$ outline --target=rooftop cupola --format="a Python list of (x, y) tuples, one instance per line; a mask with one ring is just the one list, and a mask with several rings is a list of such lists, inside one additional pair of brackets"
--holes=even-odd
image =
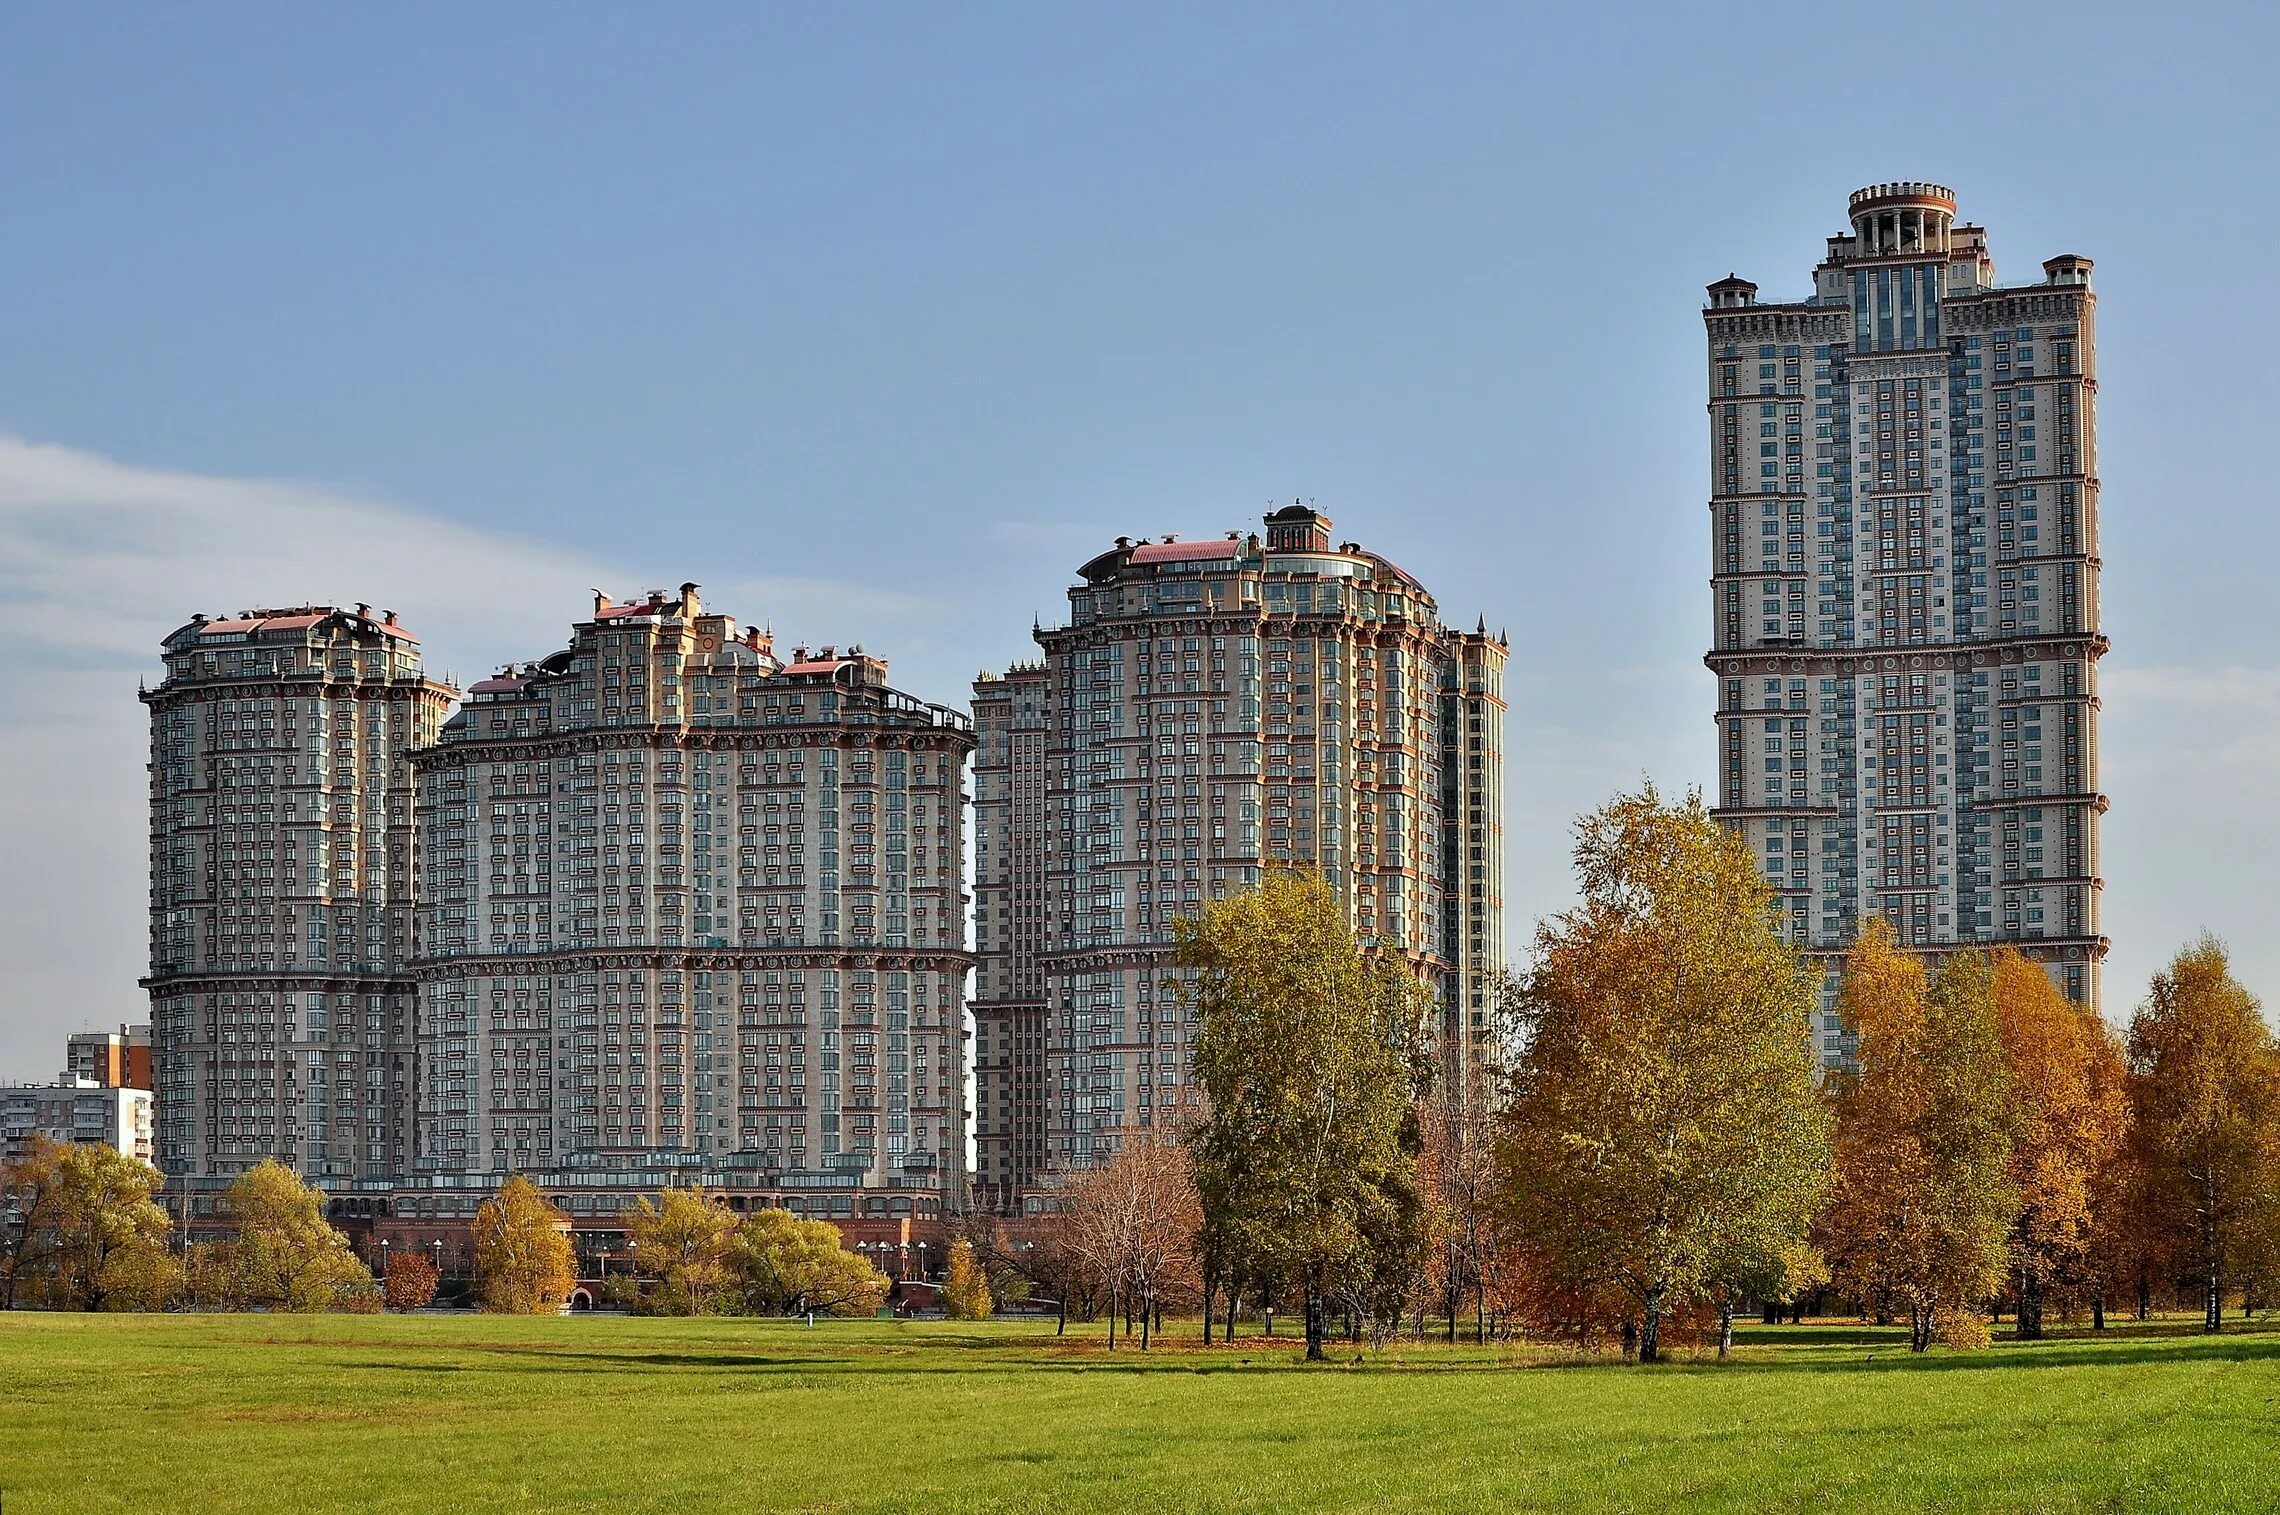
[(1326, 552), (1330, 550), (1332, 520), (1295, 500), (1292, 505), (1265, 516), (1268, 551)]
[(1755, 304), (1758, 285), (1731, 273), (1726, 277), (1707, 286), (1711, 307), (1718, 309), (1747, 307)]
[(1957, 211), (1954, 191), (1942, 185), (1915, 181), (1899, 181), (1866, 186), (1850, 195), (1848, 208), (1856, 239), (1855, 256), (1863, 257), (1944, 256), (1949, 250), (1949, 233)]

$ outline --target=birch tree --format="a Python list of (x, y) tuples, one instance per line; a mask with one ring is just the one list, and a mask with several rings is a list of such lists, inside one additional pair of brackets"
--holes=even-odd
[(2255, 998), (2231, 976), (2225, 947), (2207, 937), (2180, 952), (2153, 981), (2148, 998), (2132, 1021), (2128, 1044), (2134, 1106), (2147, 1164), (2145, 1202), (2175, 1239), (2177, 1259), (2201, 1285), (2205, 1331), (2221, 1330), (2226, 1292), (2235, 1281), (2265, 1267), (2274, 1251), (2275, 1212), (2280, 1209), (2280, 1054)]
[(2022, 1207), (2010, 1168), (2019, 1124), (1994, 1005), (1994, 969), (1985, 953), (1956, 953), (1928, 980), (1922, 960), (1898, 949), (1889, 923), (1871, 919), (1848, 957), (1842, 1013), (1858, 1040), (1857, 1069), (1840, 1083), (1835, 1143), (1835, 1189), (1819, 1233), (1838, 1282), (1877, 1307), (1908, 1312), (1911, 1350), (1924, 1351), (1936, 1337), (1958, 1347), (1983, 1344), (1986, 1332), (1976, 1310), (2002, 1284), (2008, 1239)]
[(1664, 1325), (1676, 1313), (1705, 1314), (1747, 1287), (1779, 1280), (1809, 1259), (1808, 1230), (1826, 1179), (1829, 1128), (1810, 1039), (1814, 992), (1797, 954), (1779, 935), (1773, 899), (1747, 847), (1709, 816), (1698, 795), (1667, 805), (1650, 785), (1581, 820), (1574, 854), (1582, 904), (1542, 924), (1518, 1008), (1525, 1038), (1498, 1136), (1499, 1195), (1528, 1283), (1523, 1307), (1537, 1326), (1592, 1336), (1635, 1321), (1640, 1361), (1658, 1360)]
[(1431, 991), (1390, 954), (1364, 955), (1332, 890), (1319, 874), (1276, 869), (1258, 889), (1205, 904), (1201, 916), (1178, 924), (1178, 962), (1192, 973), (1186, 989), (1200, 1021), (1194, 1062), (1205, 1105), (1189, 1136), (1207, 1232), (1234, 1276), (1293, 1278), (1303, 1298), (1307, 1360), (1322, 1361), (1333, 1270), (1365, 1264), (1372, 1250), (1367, 1223), (1416, 1187), (1413, 1105), (1429, 1078), (1423, 1037)]

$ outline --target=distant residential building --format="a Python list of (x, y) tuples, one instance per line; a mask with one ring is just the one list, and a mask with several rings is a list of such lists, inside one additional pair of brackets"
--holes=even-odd
[(1463, 1087), (1480, 1076), (1493, 977), (1503, 958), (1501, 876), (1502, 637), (1445, 627), (1429, 592), (1405, 570), (1352, 542), (1333, 545), (1331, 520), (1301, 504), (1268, 515), (1265, 533), (1196, 541), (1123, 539), (1082, 567), (1066, 625), (1036, 632), (1045, 659), (976, 682), (977, 1204), (1018, 1210), (1057, 1176), (1104, 1160), (1125, 1132), (1165, 1122), (1190, 1098), (1193, 1028), (1177, 1001), (1172, 926), (1207, 900), (1256, 885), (1269, 864), (1320, 867), (1344, 901), (1357, 934), (1378, 950), (1400, 954), (1440, 988), (1443, 1076)]
[(99, 1084), (89, 1080), (66, 1079), (52, 1085), (0, 1085), (0, 1161), (20, 1158), (34, 1135), (41, 1135), (58, 1142), (102, 1145), (148, 1162), (152, 1157), (152, 1095), (148, 1090), (127, 1086)]
[(694, 584), (620, 604), (600, 595), (564, 650), (475, 683), (433, 747), (414, 757), (421, 797), (418, 1154), (394, 1204), (399, 1226), (465, 1216), (511, 1172), (529, 1173), (586, 1228), (604, 1227), (631, 1198), (669, 1184), (705, 1183), (739, 1209), (775, 1203), (827, 1219), (935, 1215), (962, 1198), (966, 1181), (963, 769), (974, 741), (967, 716), (889, 688), (886, 663), (856, 647), (777, 654), (770, 635), (705, 608)]
[(114, 1032), (74, 1032), (67, 1037), (67, 1066), (60, 1076), (65, 1083), (78, 1078), (105, 1087), (151, 1088), (151, 1027), (122, 1025)]
[(384, 1189), (410, 1160), (413, 1074), (413, 801), (409, 752), (434, 742), (456, 691), (423, 673), (418, 642), (388, 611), (313, 605), (194, 619), (164, 640), (165, 680), (140, 696), (150, 709), (151, 861), (150, 992), (158, 1164), (195, 1213), (209, 1204), (211, 1192), (266, 1158), (277, 1158), (327, 1190)]
[(1957, 222), (1954, 192), (1932, 183), (1872, 184), (1849, 199), (1850, 233), (1832, 238), (1803, 299), (1761, 304), (1755, 283), (1731, 275), (1707, 287), (1707, 372), (1711, 431), (1713, 647), (1705, 660), (1718, 678), (1719, 812), (1760, 854), (1794, 937), (1825, 965), (1820, 1051), (1834, 1061), (1851, 1050), (1835, 1010), (1838, 962), (1867, 916), (1888, 918), (1904, 943), (1927, 951), (2005, 942), (2038, 959), (2073, 1000), (2095, 1009), (2107, 941), (2100, 928), (2098, 660), (2109, 644), (2100, 624), (2094, 315), (2090, 259), (2061, 254), (2029, 285), (2000, 285), (1983, 227)]

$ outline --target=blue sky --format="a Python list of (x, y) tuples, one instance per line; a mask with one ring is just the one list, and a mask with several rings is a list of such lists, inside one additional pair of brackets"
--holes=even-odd
[(321, 596), (395, 606), (459, 674), (556, 647), (586, 591), (700, 580), (710, 600), (800, 641), (865, 641), (919, 694), (955, 700), (976, 669), (1021, 655), (1076, 564), (1117, 533), (1216, 534), (1298, 496), (1427, 580), (1450, 618), (1512, 631), (1511, 936), (1565, 899), (1566, 819), (1644, 772), (1675, 786), (1709, 777), (1700, 291), (1730, 269), (1794, 296), (1859, 183), (1912, 176), (1953, 184), (2013, 282), (2062, 249), (2097, 259), (2105, 506), (2110, 998), (2124, 1010), (2162, 955), (2204, 924), (2231, 938), (2252, 985), (2280, 996), (2280, 944), (2265, 941), (2280, 821), (2225, 812), (2231, 793), (2262, 809), (2280, 754), (2280, 653), (2267, 621), (2276, 304), (2264, 291), (2280, 218), (2274, 20), (2251, 7), (1892, 9), (1176, 6), (110, 7), (16, 4), (0, 30), (0, 846), (19, 866), (0, 891), (0, 1075), (52, 1072), (61, 1029), (136, 1014), (142, 874), (139, 677), (188, 612)]

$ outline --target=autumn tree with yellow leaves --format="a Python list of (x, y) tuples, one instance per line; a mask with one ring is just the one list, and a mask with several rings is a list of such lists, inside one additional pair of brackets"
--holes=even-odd
[(2011, 1170), (2020, 1124), (1996, 1006), (1994, 964), (1981, 952), (1956, 953), (1929, 980), (1921, 960), (1898, 949), (1890, 924), (1872, 918), (1847, 958), (1842, 1011), (1858, 1043), (1857, 1068), (1839, 1081), (1835, 1135), (1835, 1187), (1816, 1231), (1838, 1282), (1868, 1304), (1909, 1317), (1911, 1350), (1924, 1351), (1936, 1337), (1955, 1346), (1984, 1345), (1988, 1331), (1977, 1310), (2002, 1283), (2022, 1194)]
[(2120, 1044), (2097, 1016), (2065, 997), (2044, 969), (2011, 948), (1992, 953), (1991, 970), (1996, 1029), (2008, 1078), (2013, 1140), (2006, 1175), (2018, 1205), (2008, 1241), (2010, 1273), (2017, 1293), (2018, 1335), (2023, 1339), (2041, 1339), (2045, 1295), (2053, 1281), (2081, 1271), (2090, 1245), (2093, 1189), (2119, 1149), (2130, 1121), (2125, 1058)]
[(642, 1307), (651, 1313), (693, 1315), (708, 1313), (715, 1307), (716, 1296), (729, 1280), (728, 1245), (738, 1225), (737, 1217), (703, 1188), (693, 1187), (664, 1189), (655, 1205), (643, 1197), (620, 1213), (620, 1224), (628, 1240), (634, 1269), (656, 1281), (642, 1296)]
[(2232, 977), (2225, 947), (2211, 938), (2187, 947), (2153, 980), (2148, 998), (2132, 1022), (2128, 1043), (2145, 1223), (2168, 1240), (2171, 1259), (2201, 1285), (2205, 1331), (2221, 1330), (2227, 1290), (2245, 1278), (2271, 1270), (2280, 1248), (2280, 1051), (2253, 995)]
[(530, 1179), (518, 1174), (511, 1176), (498, 1192), (479, 1208), (470, 1228), (474, 1293), (487, 1313), (526, 1315), (555, 1313), (563, 1306), (576, 1282), (575, 1252), (568, 1233), (569, 1222)]
[(1666, 1323), (1677, 1317), (1727, 1320), (1744, 1293), (1779, 1292), (1815, 1268), (1807, 1238), (1828, 1170), (1828, 1124), (1809, 1033), (1815, 993), (1797, 953), (1779, 934), (1775, 900), (1742, 840), (1711, 817), (1697, 794), (1671, 805), (1651, 787), (1617, 799), (1579, 823), (1575, 860), (1583, 903), (1542, 925), (1519, 1005), (1526, 1038), (1498, 1134), (1499, 1200), (1527, 1284), (1521, 1311), (1539, 1328), (1598, 1338), (1616, 1329), (1636, 1329), (1640, 1361), (1657, 1360)]
[(15, 1159), (0, 1165), (0, 1309), (28, 1301), (70, 1310), (145, 1310), (163, 1308), (180, 1283), (180, 1269), (166, 1247), (170, 1222), (156, 1198), (164, 1180), (152, 1165), (103, 1145), (57, 1142), (35, 1132)]
[(971, 1242), (961, 1238), (951, 1242), (941, 1295), (946, 1317), (956, 1320), (986, 1320), (992, 1315), (994, 1306), (987, 1276), (977, 1259)]

